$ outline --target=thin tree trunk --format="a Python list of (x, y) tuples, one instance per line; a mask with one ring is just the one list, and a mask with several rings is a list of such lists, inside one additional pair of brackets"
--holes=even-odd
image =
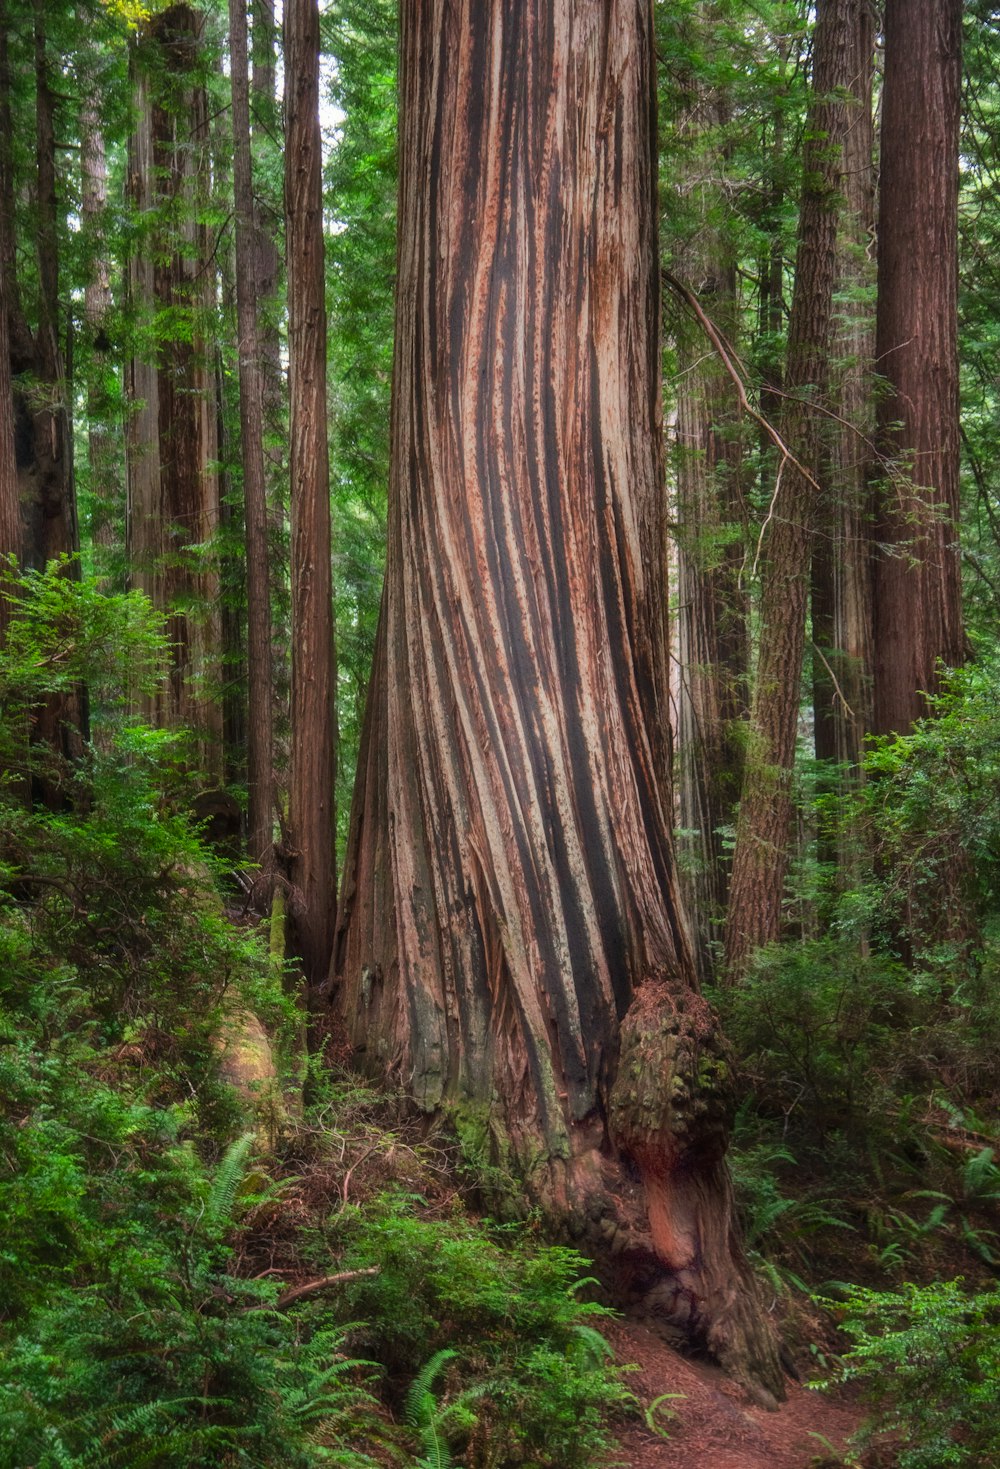
[(248, 818), (248, 849), (251, 861), (269, 867), (273, 840), (271, 638), (267, 508), (263, 438), (264, 399), (257, 323), (249, 96), (247, 20), (244, 0), (230, 0), (230, 63), (232, 92), (233, 160), (241, 445), (243, 474), (247, 596), (248, 714), (247, 726)]
[[(21, 520), (16, 459), (13, 390), (11, 371), (7, 271), (0, 266), (0, 578), (6, 575), (8, 562), (12, 559), (16, 562), (21, 550)], [(2, 645), (9, 614), (9, 606), (0, 584), (0, 647)], [(4, 217), (0, 199), (0, 261), (4, 254), (3, 244), (9, 222)]]
[(58, 557), (75, 553), (80, 547), (71, 488), (71, 459), (65, 379), (60, 340), (58, 225), (55, 144), (55, 98), (52, 89), (45, 31), (44, 0), (36, 0), (35, 13), (37, 253), (39, 283), (37, 328), (34, 334), (34, 373), (37, 380), (34, 409), (34, 453), (28, 476), (29, 535), (25, 550), (29, 564), (39, 567)]
[(302, 962), (308, 986), (320, 985), (329, 969), (335, 901), (334, 831), (335, 712), (331, 540), (326, 401), (326, 329), (319, 94), (319, 17), (317, 0), (287, 0), (285, 11), (286, 213), (289, 327), (292, 628), (291, 757), (289, 816), (292, 946)]
[[(10, 126), (7, 14), (5, 0), (0, 0), (0, 556), (17, 560), (21, 555), (22, 535), (19, 484), (17, 469), (10, 322), (13, 312), (15, 287), (13, 238), (14, 234), (14, 196), (11, 176), (10, 141), (12, 134)], [(0, 644), (9, 618), (9, 607), (6, 599), (0, 596)]]
[[(258, 309), (258, 333), (262, 387), (266, 482), (268, 503), (269, 593), (272, 622), (272, 770), (274, 805), (283, 811), (286, 807), (289, 755), (290, 676), (288, 478), (285, 448), (287, 437), (286, 379), (282, 364), (279, 324), (279, 292), (281, 268), (279, 217), (263, 197), (254, 196), (254, 266)], [(253, 145), (267, 155), (278, 156), (280, 128), (279, 112), (276, 100), (275, 25), (273, 0), (253, 0), (251, 108)]]
[(753, 949), (778, 938), (791, 830), (791, 785), (797, 734), (813, 529), (817, 509), (816, 478), (820, 463), (820, 417), (813, 406), (825, 396), (832, 332), (838, 214), (849, 106), (842, 99), (851, 82), (853, 11), (863, 0), (822, 0), (817, 9), (811, 103), (808, 117), (803, 189), (781, 427), (782, 437), (796, 457), (782, 457), (760, 541), (761, 578), (759, 638), (753, 686), (745, 779), (738, 817), (726, 933), (726, 971), (731, 982), (742, 978)]
[[(875, 394), (872, 381), (875, 347), (874, 280), (875, 193), (873, 91), (875, 17), (870, 3), (857, 6), (854, 30), (850, 111), (844, 146), (843, 206), (838, 244), (837, 291), (840, 300), (831, 353), (831, 407), (835, 415), (825, 430), (824, 489), (812, 567), (813, 700), (816, 756), (837, 766), (828, 780), (830, 790), (849, 791), (860, 779), (865, 736), (871, 724), (872, 625), (871, 549), (872, 529), (870, 474), (875, 423)], [(858, 834), (840, 824), (834, 837), (821, 836), (821, 852), (836, 864), (838, 889), (857, 880)]]
[(209, 549), (219, 524), (218, 432), (214, 366), (206, 337), (206, 319), (215, 308), (214, 278), (208, 264), (209, 238), (204, 219), (208, 174), (209, 127), (205, 89), (196, 76), (204, 18), (187, 4), (177, 4), (155, 16), (144, 28), (135, 52), (136, 128), (131, 141), (129, 175), (136, 216), (159, 210), (169, 216), (130, 256), (130, 292), (133, 308), (148, 331), (155, 329), (157, 312), (176, 321), (151, 350), (136, 354), (129, 364), (128, 391), (133, 407), (129, 425), (127, 530), (129, 563), (133, 580), (167, 616), (172, 656), (171, 675), (146, 712), (163, 727), (192, 727), (199, 739), (198, 764), (210, 782), (221, 775), (219, 580)]
[(680, 1324), (772, 1402), (783, 1391), (770, 1334), (737, 1241), (726, 1164), (726, 1064), (711, 1012), (697, 992), (694, 960), (678, 896), (661, 734), (666, 724), (665, 509), (662, 489), (653, 8), (611, 0), (531, 0), (514, 8), (406, 0), (402, 7), (398, 277), (387, 583), (357, 781), (334, 963), (338, 1006), (369, 1067), (398, 1076), (424, 1110), (472, 1104), (524, 1170), (526, 1192), (574, 1235), (615, 1253), (619, 1287)]
[(105, 239), (108, 186), (105, 143), (98, 104), (96, 70), (84, 57), (78, 67), (81, 90), (80, 116), (81, 212), (91, 267), (84, 291), (84, 315), (92, 357), (87, 393), (89, 485), (92, 504), (90, 527), (98, 569), (106, 575), (116, 542), (116, 528), (123, 506), (116, 441), (107, 420), (107, 396), (101, 381), (109, 371), (107, 325), (113, 301)]
[[(743, 751), (740, 724), (746, 716), (746, 685), (749, 658), (747, 597), (740, 584), (745, 531), (740, 480), (742, 449), (733, 385), (698, 328), (685, 320), (678, 339), (677, 413), (677, 650), (679, 667), (676, 740), (681, 843), (688, 853), (686, 887), (689, 895), (700, 978), (707, 982), (713, 974), (713, 948), (719, 939), (727, 902), (728, 870), (721, 831), (734, 821), (742, 777)], [(699, 295), (705, 312), (730, 340), (736, 340), (736, 261), (719, 231), (706, 222), (676, 262), (679, 275), (701, 283)], [(726, 118), (719, 102), (703, 95), (687, 107), (688, 148), (702, 219), (709, 221), (718, 203), (718, 186), (698, 182), (713, 172), (698, 135), (717, 131)]]
[(880, 551), (875, 560), (875, 654), (874, 731), (905, 733), (929, 709), (925, 698), (939, 687), (938, 662), (956, 668), (965, 656), (958, 541), (959, 467), (957, 320), (957, 212), (962, 0), (886, 0), (880, 172), (877, 337), (877, 365), (890, 387), (878, 405), (884, 445), (900, 469), (882, 488), (875, 538)]

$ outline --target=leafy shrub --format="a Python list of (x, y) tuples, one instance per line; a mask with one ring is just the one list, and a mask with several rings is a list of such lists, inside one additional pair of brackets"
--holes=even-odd
[(341, 1329), (309, 1325), (275, 1307), (280, 1287), (271, 1280), (240, 1281), (225, 1270), (232, 1250), (226, 1242), (238, 1216), (250, 1138), (233, 1144), (212, 1176), (188, 1147), (175, 1147), (146, 1175), (145, 1184), (160, 1209), (125, 1212), (100, 1235), (108, 1266), (87, 1285), (56, 1295), (33, 1313), (29, 1330), (13, 1336), (0, 1351), (0, 1421), (4, 1422), (7, 1447), (0, 1450), (0, 1466), (154, 1465), (182, 1469), (238, 1463), (296, 1469), (326, 1462), (361, 1465), (373, 1461), (348, 1446), (359, 1429), (373, 1430), (369, 1398), (360, 1377), (367, 1365), (343, 1357)]
[(727, 1031), (757, 1091), (781, 1115), (796, 1109), (820, 1135), (864, 1118), (885, 1096), (888, 1078), (885, 1064), (892, 1034), (913, 1017), (904, 971), (889, 958), (865, 956), (836, 938), (772, 946), (757, 952), (746, 984), (721, 996)]
[(353, 1313), (366, 1322), (360, 1342), (401, 1378), (412, 1376), (445, 1347), (454, 1351), (442, 1408), (459, 1399), (472, 1407), (477, 1423), (466, 1430), (444, 1420), (465, 1442), (463, 1463), (482, 1469), (525, 1463), (540, 1466), (587, 1466), (608, 1449), (606, 1418), (631, 1401), (603, 1337), (592, 1323), (609, 1314), (604, 1307), (580, 1300), (586, 1263), (573, 1249), (537, 1246), (523, 1230), (510, 1225), (493, 1230), (457, 1213), (446, 1219), (420, 1217), (411, 1198), (385, 1194), (373, 1207), (348, 1219), (347, 1266), (379, 1265), (379, 1275), (355, 1281), (349, 1290)]
[(862, 1436), (862, 1443), (888, 1431), (900, 1445), (897, 1461), (901, 1469), (942, 1469), (946, 1466), (983, 1466), (1000, 1462), (1000, 1419), (996, 1404), (996, 1385), (1000, 1372), (1000, 1288), (976, 1295), (967, 1294), (958, 1280), (921, 1287), (909, 1283), (898, 1292), (881, 1293), (857, 1288), (850, 1293), (842, 1326), (854, 1344), (844, 1359), (840, 1380), (860, 1381), (877, 1412)]

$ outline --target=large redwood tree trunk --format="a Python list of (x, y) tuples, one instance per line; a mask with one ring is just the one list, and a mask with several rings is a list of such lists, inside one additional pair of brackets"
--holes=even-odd
[(736, 1238), (724, 1155), (727, 1113), (726, 1057), (711, 1012), (697, 993), (693, 955), (678, 900), (666, 778), (664, 499), (661, 467), (652, 8), (629, 0), (529, 0), (515, 8), (451, 0), (404, 0), (402, 11), (399, 249), (390, 524), (385, 599), (358, 778), (334, 959), (337, 1004), (370, 1066), (397, 1075), (428, 1112), (458, 1101), (480, 1105), (521, 1162), (528, 1194), (589, 1247), (609, 1246), (634, 1289), (772, 1399), (782, 1392), (774, 1347)]
[(924, 695), (938, 688), (938, 659), (951, 668), (963, 662), (964, 648), (958, 539), (959, 425), (957, 333), (957, 218), (962, 0), (887, 0), (885, 19), (885, 74), (882, 107), (878, 257), (877, 367), (891, 388), (879, 405), (886, 449), (898, 456), (900, 472), (883, 487), (875, 539), (881, 550), (875, 561), (875, 651), (874, 732), (907, 732), (913, 721), (928, 711)]

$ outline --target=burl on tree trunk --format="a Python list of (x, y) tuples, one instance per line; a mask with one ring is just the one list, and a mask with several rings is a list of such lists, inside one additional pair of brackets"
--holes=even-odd
[(386, 593), (355, 798), (333, 963), (336, 1001), (366, 1066), (398, 1076), (427, 1111), (458, 1103), (483, 1109), (519, 1161), (528, 1195), (574, 1236), (613, 1261), (618, 1281), (714, 1352), (731, 1371), (771, 1403), (783, 1393), (776, 1349), (736, 1236), (725, 1159), (728, 1066), (711, 1011), (697, 993), (692, 951), (677, 896), (666, 774), (664, 491), (661, 471), (654, 62), (651, 6), (630, 0), (528, 0), (514, 8), (459, 0), (405, 0), (402, 6), (401, 165), (392, 474)]

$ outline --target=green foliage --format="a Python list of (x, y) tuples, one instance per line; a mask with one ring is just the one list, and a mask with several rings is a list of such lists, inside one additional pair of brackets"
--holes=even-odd
[(883, 1066), (890, 1031), (909, 1021), (905, 972), (889, 958), (862, 955), (857, 948), (834, 938), (773, 946), (756, 954), (748, 982), (723, 1000), (729, 1034), (748, 1073), (756, 1079), (758, 1088), (777, 1109), (798, 1108), (820, 1135), (829, 1129), (867, 1123), (871, 1110), (885, 1103), (887, 1080)]
[(837, 1380), (860, 1382), (877, 1410), (863, 1437), (863, 1443), (887, 1431), (900, 1444), (895, 1462), (903, 1469), (943, 1469), (947, 1465), (983, 1466), (1000, 1460), (1000, 1419), (996, 1411), (996, 1384), (1000, 1370), (1000, 1291), (995, 1289), (975, 1295), (967, 1295), (960, 1280), (924, 1286), (907, 1285), (898, 1292), (882, 1293), (860, 1289), (850, 1291), (842, 1327), (853, 1343)]
[[(484, 1228), (459, 1212), (446, 1219), (420, 1216), (413, 1199), (387, 1194), (366, 1210), (346, 1220), (348, 1265), (379, 1264), (379, 1275), (352, 1282), (350, 1294), (354, 1315), (365, 1320), (360, 1341), (397, 1376), (417, 1375), (426, 1423), (435, 1423), (435, 1431), (465, 1442), (464, 1463), (483, 1469), (524, 1462), (539, 1466), (586, 1465), (597, 1461), (608, 1445), (606, 1416), (631, 1402), (603, 1337), (591, 1323), (609, 1313), (599, 1305), (579, 1300), (584, 1262), (575, 1251), (561, 1247), (539, 1248), (521, 1228)], [(425, 1391), (445, 1363), (450, 1361), (449, 1390), (432, 1415)]]

